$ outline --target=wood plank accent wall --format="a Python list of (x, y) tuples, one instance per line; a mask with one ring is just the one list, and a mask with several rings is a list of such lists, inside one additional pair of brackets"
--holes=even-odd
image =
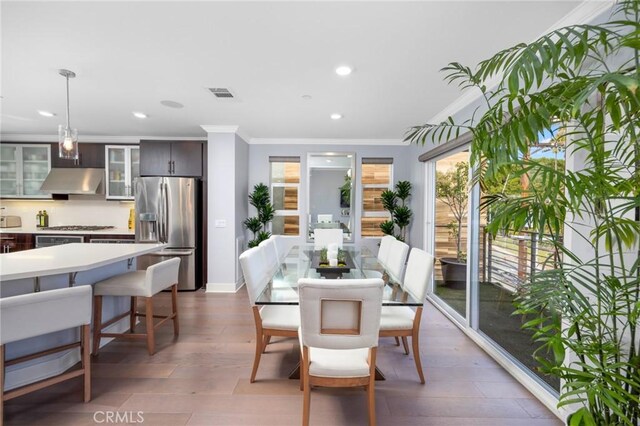
[(385, 221), (389, 219), (385, 217), (361, 217), (361, 235), (364, 237), (374, 237), (382, 235), (379, 225)]
[(373, 184), (389, 184), (390, 180), (390, 173), (391, 169), (390, 165), (386, 164), (362, 164), (362, 185)]
[(284, 187), (284, 210), (298, 210), (298, 187)]
[(386, 190), (386, 188), (363, 188), (362, 192), (363, 204), (363, 211), (366, 212), (384, 211), (385, 210), (382, 203), (381, 196), (382, 192)]

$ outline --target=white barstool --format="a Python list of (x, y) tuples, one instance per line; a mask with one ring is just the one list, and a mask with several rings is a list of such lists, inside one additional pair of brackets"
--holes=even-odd
[[(90, 354), (91, 290), (91, 286), (79, 286), (79, 287), (60, 289), (9, 297), (0, 299), (0, 426), (3, 421), (3, 402), (82, 375), (84, 375), (84, 401), (89, 402), (91, 397)], [(68, 372), (5, 392), (4, 391), (5, 367), (28, 361), (55, 353), (71, 349), (80, 346), (81, 356), (81, 369)], [(5, 362), (5, 344), (76, 327), (81, 327), (80, 341), (16, 358)]]
[[(155, 351), (155, 337), (154, 330), (167, 321), (173, 319), (174, 335), (179, 335), (179, 326), (177, 300), (178, 277), (180, 262), (180, 258), (173, 258), (150, 266), (144, 271), (136, 271), (118, 275), (96, 283), (94, 287), (94, 319), (93, 342), (93, 356), (98, 355), (101, 337), (141, 339), (146, 338), (149, 355), (153, 355)], [(131, 297), (131, 310), (120, 315), (102, 324), (102, 296), (126, 296)], [(172, 296), (172, 314), (168, 316), (153, 315), (153, 296), (171, 286)], [(102, 329), (128, 316), (130, 317), (130, 333), (102, 333)], [(134, 333), (136, 316), (146, 317), (146, 333)], [(146, 308), (144, 314), (137, 312), (137, 297), (146, 297)], [(154, 325), (154, 318), (163, 318), (160, 322)]]

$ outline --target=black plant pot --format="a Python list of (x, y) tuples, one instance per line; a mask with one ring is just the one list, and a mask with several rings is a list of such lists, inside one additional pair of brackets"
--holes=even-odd
[(440, 260), (442, 268), (443, 281), (445, 286), (455, 289), (466, 289), (466, 268), (467, 266), (466, 261), (460, 261), (455, 258), (441, 258)]

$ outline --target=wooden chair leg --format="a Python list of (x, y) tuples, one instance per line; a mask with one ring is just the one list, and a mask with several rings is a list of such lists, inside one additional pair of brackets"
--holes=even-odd
[(412, 343), (414, 358), (417, 370), (420, 378), (420, 382), (425, 385), (425, 380), (422, 367), (420, 355), (419, 344), (419, 340), (418, 336), (419, 334), (419, 329), (414, 328), (412, 335)]
[(98, 355), (101, 337), (100, 337), (102, 326), (102, 296), (94, 296), (93, 327), (93, 355), (96, 356)]
[(91, 371), (90, 348), (90, 325), (83, 325), (81, 331), (82, 334), (81, 339), (81, 351), (82, 367), (84, 371), (83, 380), (84, 402), (89, 402), (91, 399)]
[(398, 336), (395, 336), (395, 340), (396, 346), (400, 346), (400, 340)]
[(177, 336), (179, 335), (179, 329), (178, 306), (177, 300), (178, 290), (178, 285), (176, 284), (172, 286), (172, 305), (173, 319), (174, 335)]
[(255, 353), (252, 371), (250, 379), (250, 383), (254, 383), (263, 350), (263, 340), (262, 331), (257, 329), (256, 344)]
[(147, 342), (149, 356), (155, 354), (155, 336), (154, 332), (153, 309), (153, 297), (146, 297), (146, 308), (145, 312), (146, 316), (146, 326)]
[(309, 350), (306, 346), (303, 349), (303, 354), (301, 362), (301, 377), (304, 377), (303, 382), (304, 391), (303, 400), (303, 426), (308, 426), (310, 419), (310, 388), (309, 371), (308, 364)]
[(4, 368), (5, 350), (4, 345), (0, 345), (0, 426), (4, 425), (3, 424), (4, 414), (4, 380), (5, 372)]
[(130, 333), (134, 333), (136, 321), (137, 303), (137, 298), (134, 296), (131, 297), (130, 319)]
[(409, 355), (409, 348), (408, 343), (407, 336), (402, 336), (402, 341), (404, 349), (405, 355)]

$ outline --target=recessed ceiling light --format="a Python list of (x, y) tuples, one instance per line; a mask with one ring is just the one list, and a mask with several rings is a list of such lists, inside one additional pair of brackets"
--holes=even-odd
[(337, 113), (332, 113), (334, 114), (331, 114), (330, 118), (333, 120), (338, 120), (342, 118), (343, 116), (341, 114)]
[(311, 95), (305, 94), (306, 95), (302, 95), (302, 99), (307, 100), (313, 99), (312, 98), (312, 96)]
[(148, 117), (145, 113), (139, 112), (133, 112), (133, 114), (136, 118), (143, 119), (147, 118)]
[(178, 102), (170, 100), (164, 100), (159, 103), (167, 107), (179, 109), (184, 107), (184, 105)]
[(47, 111), (39, 110), (38, 112), (41, 116), (48, 117), (54, 117), (56, 114)]
[(336, 74), (340, 76), (347, 76), (351, 74), (353, 70), (350, 66), (344, 65), (340, 66), (338, 66), (335, 70)]

